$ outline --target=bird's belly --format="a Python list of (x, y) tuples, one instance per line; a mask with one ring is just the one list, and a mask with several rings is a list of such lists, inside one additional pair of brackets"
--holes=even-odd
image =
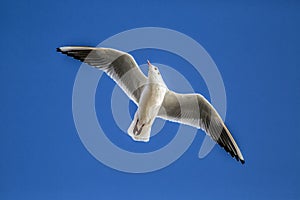
[(140, 101), (138, 111), (140, 120), (147, 122), (150, 121), (156, 117), (159, 110), (161, 106), (163, 99), (164, 99), (165, 91), (161, 90), (161, 88), (147, 88), (143, 93)]

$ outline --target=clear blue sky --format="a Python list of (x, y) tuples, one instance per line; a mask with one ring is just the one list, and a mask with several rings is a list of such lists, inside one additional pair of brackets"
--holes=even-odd
[[(122, 2), (114, 1), (82, 1), (76, 0), (48, 1), (26, 0), (22, 1), (4, 0), (0, 3), (1, 36), (0, 41), (0, 53), (2, 61), (0, 67), (0, 90), (2, 94), (0, 100), (0, 199), (73, 199), (231, 199), (300, 199), (300, 153), (299, 149), (300, 131), (300, 62), (299, 58), (300, 48), (300, 3), (296, 1), (252, 1), (241, 3), (237, 1), (213, 1), (198, 3), (155, 1), (144, 3), (137, 1)], [(91, 156), (80, 141), (72, 117), (72, 90), (75, 77), (81, 63), (56, 53), (55, 48), (64, 45), (96, 45), (108, 37), (125, 30), (144, 26), (153, 26), (169, 28), (185, 33), (201, 44), (209, 53), (219, 68), (226, 88), (228, 108), (226, 121), (240, 145), (247, 163), (243, 166), (230, 158), (222, 149), (216, 146), (206, 158), (200, 160), (196, 157), (203, 138), (203, 132), (199, 131), (196, 139), (186, 153), (176, 162), (161, 170), (146, 174), (129, 174), (114, 170), (102, 164)], [(185, 62), (173, 56), (159, 51), (146, 51), (149, 55), (135, 51), (136, 60), (144, 63), (147, 56), (161, 63), (177, 66)], [(207, 89), (199, 86), (196, 90), (207, 96)]]

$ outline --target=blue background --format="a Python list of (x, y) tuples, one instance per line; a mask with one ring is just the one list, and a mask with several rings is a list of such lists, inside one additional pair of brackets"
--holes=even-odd
[[(242, 2), (232, 1), (224, 2), (218, 1), (200, 2), (150, 1), (146, 2), (132, 1), (111, 2), (70, 0), (54, 1), (13, 1), (5, 0), (0, 3), (1, 34), (0, 41), (1, 46), (0, 85), (1, 94), (0, 103), (0, 199), (171, 199), (300, 199), (299, 147), (300, 111), (299, 39), (300, 7), (299, 1), (260, 1)], [(81, 143), (73, 122), (71, 102), (73, 84), (80, 62), (54, 52), (56, 47), (64, 45), (88, 45), (95, 46), (108, 37), (125, 30), (146, 26), (153, 26), (169, 28), (182, 32), (193, 38), (205, 48), (217, 64), (223, 78), (227, 94), (228, 109), (226, 121), (239, 144), (246, 160), (246, 164), (242, 165), (233, 160), (217, 145), (208, 156), (200, 161), (197, 156), (204, 134), (200, 131), (190, 148), (178, 161), (161, 170), (146, 174), (130, 174), (114, 170), (104, 165), (92, 157)], [(164, 52), (146, 51), (143, 53), (135, 52), (137, 63), (144, 63), (148, 57), (157, 62), (179, 67), (184, 61)], [(208, 97), (207, 89), (200, 84), (196, 90)], [(124, 144), (135, 145), (128, 137), (120, 137)], [(156, 138), (158, 146), (167, 140)], [(107, 77), (106, 84), (113, 84)], [(197, 82), (196, 78), (191, 80)]]

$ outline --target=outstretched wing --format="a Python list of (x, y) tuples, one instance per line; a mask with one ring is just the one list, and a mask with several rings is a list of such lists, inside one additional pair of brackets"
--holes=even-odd
[(147, 78), (141, 71), (134, 59), (130, 54), (120, 51), (108, 48), (100, 48), (77, 46), (69, 46), (67, 47), (63, 47), (57, 48), (57, 51), (72, 57), (85, 63), (89, 64), (89, 65), (102, 70), (108, 74), (123, 90), (137, 105), (142, 91), (145, 84), (146, 84)]
[(158, 117), (168, 120), (185, 124), (204, 130), (209, 136), (234, 157), (243, 164), (245, 162), (241, 152), (238, 146), (227, 128), (221, 118), (217, 112), (213, 107), (204, 97), (199, 94), (179, 94), (169, 90), (166, 94), (161, 108), (158, 114)]

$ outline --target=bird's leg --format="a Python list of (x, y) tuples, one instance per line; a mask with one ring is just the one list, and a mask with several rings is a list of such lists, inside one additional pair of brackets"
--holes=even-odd
[(145, 124), (141, 124), (143, 125), (139, 128), (141, 129), (138, 129), (138, 125), (139, 119), (137, 119), (137, 121), (133, 130), (134, 135), (137, 136), (141, 134), (142, 128), (143, 128)]
[(143, 128), (145, 124), (142, 124), (141, 128), (139, 130), (136, 135), (138, 135), (136, 136), (140, 135)]
[(137, 127), (139, 120), (138, 118), (137, 120), (133, 130), (134, 135), (138, 135), (135, 133), (138, 132), (138, 127)]

